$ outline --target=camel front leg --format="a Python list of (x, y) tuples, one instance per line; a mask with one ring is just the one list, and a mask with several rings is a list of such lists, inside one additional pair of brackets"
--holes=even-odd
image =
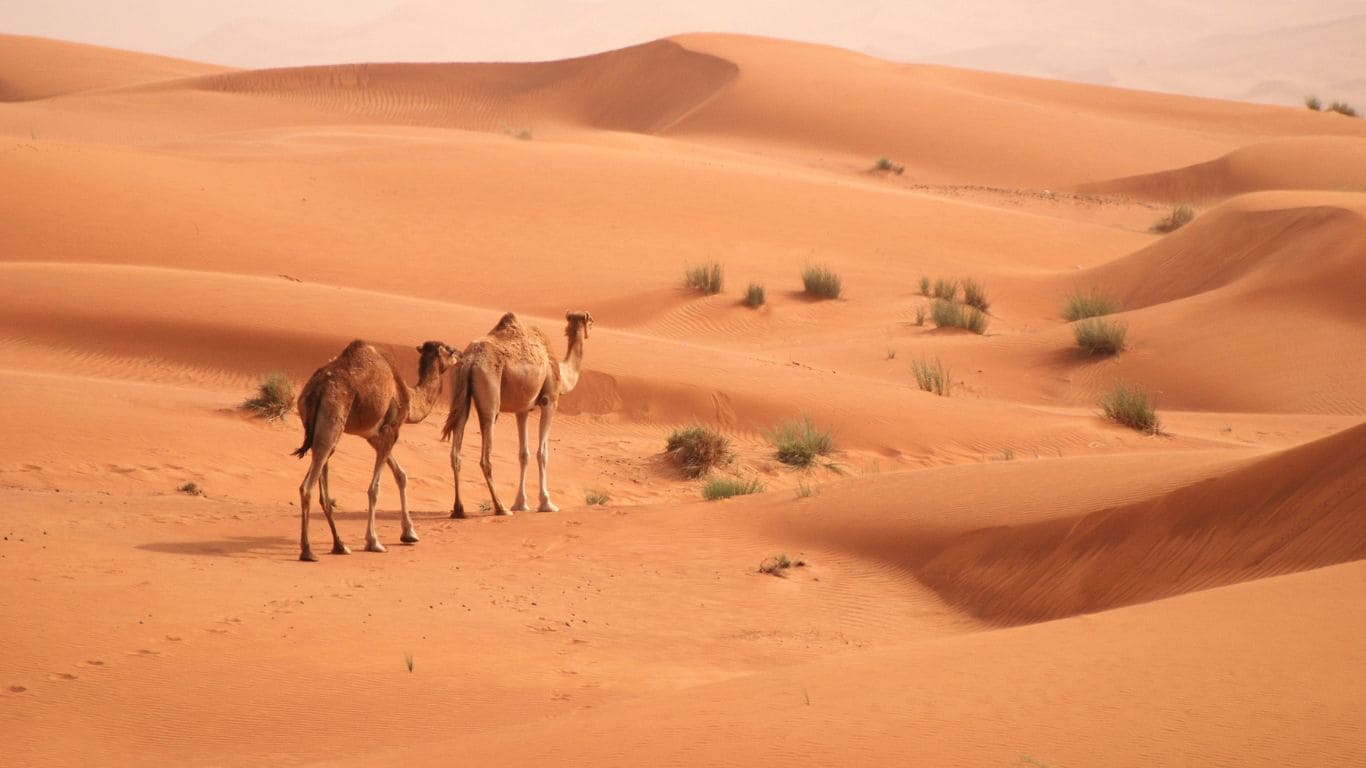
[(553, 404), (548, 404), (542, 407), (539, 428), (539, 442), (537, 456), (539, 466), (540, 486), (540, 503), (539, 512), (553, 512), (558, 511), (558, 507), (551, 502), (549, 491), (547, 470), (549, 449), (548, 448), (548, 440), (554, 408)]
[(412, 544), (419, 541), (409, 510), (406, 494), (407, 476), (391, 453), (388, 458), (387, 462), (393, 474), (398, 488), (400, 500), (403, 531), (401, 537), (401, 543)]
[(464, 506), (461, 501), (459, 484), (461, 464), (460, 453), (469, 413), (467, 408), (459, 413), (452, 432), (452, 442), (450, 460), (453, 475), (454, 489), (454, 497), (451, 518), (465, 518)]
[(529, 411), (516, 413), (517, 428), (519, 437), (519, 452), (520, 470), (517, 494), (511, 510), (516, 511), (525, 511), (529, 509), (526, 498), (525, 485), (530, 453), (528, 445), (528, 429)]
[(386, 436), (382, 435), (371, 439), (371, 443), (376, 449), (376, 460), (368, 493), (368, 518), (366, 536), (366, 550), (373, 552), (386, 552), (385, 548), (378, 539), (376, 527), (376, 508), (378, 497), (380, 478), (384, 467), (388, 461), (395, 436)]

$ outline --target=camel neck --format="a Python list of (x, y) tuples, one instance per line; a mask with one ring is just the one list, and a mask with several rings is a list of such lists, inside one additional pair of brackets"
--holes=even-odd
[(418, 423), (428, 416), (440, 394), (441, 386), (441, 376), (440, 369), (435, 360), (424, 360), (420, 364), (420, 375), (419, 380), (415, 387), (410, 387), (410, 398), (409, 411), (407, 419), (407, 423)]
[(579, 376), (583, 354), (584, 335), (582, 325), (576, 323), (571, 328), (566, 356), (561, 364), (560, 389), (561, 393), (571, 392), (577, 384)]

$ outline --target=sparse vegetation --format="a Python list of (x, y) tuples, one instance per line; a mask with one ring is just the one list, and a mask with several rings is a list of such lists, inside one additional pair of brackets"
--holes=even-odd
[(672, 431), (666, 442), (666, 450), (679, 464), (684, 475), (689, 478), (698, 478), (708, 473), (711, 469), (729, 462), (731, 458), (730, 442), (724, 435), (699, 425)]
[(203, 491), (196, 483), (191, 481), (178, 486), (176, 490), (187, 495), (198, 496), (203, 496)]
[(921, 295), (928, 297), (930, 296), (930, 289), (931, 285), (928, 276), (922, 276), (920, 279), (919, 287)]
[(1093, 289), (1085, 292), (1077, 290), (1067, 298), (1062, 315), (1068, 322), (1106, 315), (1113, 313), (1117, 308), (1116, 304), (1107, 297)]
[(886, 360), (894, 360), (897, 354), (897, 350), (892, 347), (888, 347), (886, 355)]
[(955, 327), (964, 329), (980, 335), (984, 333), (989, 324), (989, 316), (976, 307), (968, 307), (943, 299), (936, 299), (931, 308), (931, 316), (937, 327)]
[(779, 555), (765, 559), (758, 568), (758, 572), (776, 576), (785, 577), (787, 569), (805, 567), (805, 561), (800, 559), (796, 560), (792, 560), (785, 554), (779, 554)]
[(983, 312), (987, 311), (989, 307), (989, 303), (986, 297), (984, 286), (972, 279), (965, 279), (963, 283), (964, 303)]
[(242, 403), (242, 407), (267, 420), (281, 420), (289, 413), (293, 406), (295, 395), (292, 383), (283, 373), (274, 372), (267, 375), (258, 386), (258, 391), (256, 395), (247, 399)]
[(911, 367), (919, 389), (942, 396), (950, 396), (952, 385), (950, 371), (944, 367), (937, 357), (933, 362), (926, 360), (913, 361)]
[(838, 274), (824, 266), (809, 266), (803, 270), (802, 277), (806, 293), (820, 298), (833, 299), (839, 298), (842, 292), (842, 281)]
[(1310, 95), (1305, 98), (1304, 103), (1307, 108), (1313, 111), (1321, 111), (1322, 107), (1322, 102), (1316, 95)]
[(830, 433), (817, 427), (809, 416), (805, 416), (800, 419), (782, 423), (769, 434), (770, 439), (777, 449), (777, 457), (781, 462), (794, 466), (805, 467), (810, 465), (818, 455), (828, 454), (832, 446), (832, 437)]
[(410, 652), (404, 652), (405, 663), (407, 668), (411, 674), (414, 670), (414, 655)]
[(1175, 207), (1166, 217), (1161, 219), (1151, 227), (1151, 232), (1164, 234), (1172, 232), (1188, 224), (1194, 217), (1194, 212), (1190, 205), (1183, 204)]
[(705, 499), (709, 501), (762, 492), (765, 488), (757, 477), (753, 477), (747, 480), (733, 477), (718, 477), (710, 480), (704, 485), (702, 493)]
[(757, 283), (750, 283), (747, 288), (744, 301), (745, 305), (754, 308), (758, 308), (766, 303), (766, 294), (764, 286)]
[(887, 156), (880, 156), (875, 162), (874, 168), (878, 171), (892, 172), (899, 175), (903, 174), (905, 169), (903, 165), (896, 163)]
[(940, 298), (949, 301), (955, 300), (958, 290), (958, 282), (954, 280), (942, 278), (937, 278), (934, 283), (932, 296), (936, 298)]
[(722, 290), (724, 282), (724, 270), (721, 264), (714, 262), (712, 263), (690, 267), (685, 273), (685, 283), (688, 288), (710, 295), (718, 293)]
[(999, 461), (1013, 461), (1016, 457), (1013, 448), (1007, 447), (998, 456), (994, 457), (994, 460)]
[(1346, 103), (1342, 102), (1334, 101), (1328, 108), (1329, 111), (1344, 115), (1350, 117), (1356, 117), (1357, 113), (1355, 109)]
[(593, 506), (605, 506), (610, 499), (609, 495), (604, 491), (598, 490), (590, 490), (586, 492), (585, 500), (588, 505)]
[(1123, 322), (1092, 318), (1078, 322), (1074, 327), (1074, 333), (1077, 345), (1089, 355), (1099, 354), (1106, 355), (1116, 354), (1123, 349), (1127, 328)]
[(807, 498), (815, 495), (819, 495), (819, 490), (803, 479), (799, 479), (795, 491), (797, 498)]
[(1149, 402), (1146, 391), (1140, 386), (1117, 382), (1110, 391), (1102, 395), (1100, 403), (1106, 417), (1116, 422), (1140, 431), (1155, 434), (1159, 428), (1159, 422), (1155, 410)]
[(915, 312), (915, 326), (923, 326), (924, 324), (927, 312), (926, 308), (924, 304), (917, 305)]

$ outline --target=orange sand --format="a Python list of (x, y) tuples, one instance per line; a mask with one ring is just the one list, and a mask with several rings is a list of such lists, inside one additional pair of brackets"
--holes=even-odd
[[(362, 65), (248, 72), (33, 38), (0, 38), (0, 378), (0, 580), (0, 732), (12, 765), (965, 765), (1359, 765), (1366, 761), (1366, 609), (1366, 122), (1332, 115), (887, 62), (830, 48), (755, 38), (693, 35), (569, 61), (510, 65)], [(234, 409), (266, 371), (283, 370), (297, 383), (358, 335), (388, 347), (416, 378), (416, 343), (436, 338), (461, 348), (513, 309), (560, 343), (565, 309), (589, 309), (596, 319), (578, 388), (564, 398), (551, 438), (550, 482), (560, 513), (452, 520), (448, 447), (437, 439), (445, 406), (398, 443), (421, 543), (398, 545), (397, 494), (386, 472), (379, 501), (384, 555), (360, 552), (371, 449), (347, 436), (331, 466), (340, 527), (355, 554), (298, 563), (299, 422), (261, 423)], [(764, 481), (764, 494), (708, 504), (661, 452), (668, 431), (697, 421), (727, 432), (738, 453), (730, 472)], [(993, 303), (986, 336), (914, 325), (920, 276), (975, 278)], [(1099, 288), (1121, 301), (1129, 348), (1113, 359), (1077, 353), (1060, 305), (1075, 288)], [(779, 465), (764, 435), (775, 423), (805, 413), (835, 433), (836, 452), (809, 471)], [(1156, 399), (1164, 431), (1151, 437), (1103, 421), (1095, 398), (1118, 379), (1143, 383)], [(680, 287), (684, 268), (714, 259), (726, 265), (726, 291), (704, 299)], [(826, 263), (844, 278), (841, 301), (806, 300), (799, 272)], [(937, 356), (953, 373), (951, 398), (916, 390), (908, 365)], [(511, 418), (498, 429), (494, 476), (509, 499), (517, 467)], [(1171, 236), (1147, 231), (1175, 203), (1190, 201), (1199, 217)], [(780, 552), (808, 563), (780, 579), (755, 570)], [(767, 285), (766, 308), (739, 304), (748, 281)], [(487, 497), (477, 469), (461, 476), (473, 505)], [(883, 154), (906, 166), (902, 176), (870, 170)], [(328, 551), (320, 515), (311, 527), (316, 548)]]

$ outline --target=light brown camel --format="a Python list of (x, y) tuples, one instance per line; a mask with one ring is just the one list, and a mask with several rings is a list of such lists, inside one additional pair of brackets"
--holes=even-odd
[(552, 512), (558, 509), (551, 501), (547, 481), (548, 438), (552, 417), (561, 394), (571, 391), (578, 383), (584, 342), (594, 321), (590, 314), (586, 312), (566, 312), (567, 355), (563, 361), (554, 360), (544, 333), (521, 322), (513, 313), (505, 314), (487, 336), (469, 343), (452, 374), (452, 404), (442, 437), (452, 437), (451, 462), (455, 485), (454, 518), (465, 517), (459, 489), (460, 451), (471, 403), (477, 409), (482, 440), (480, 463), (497, 516), (511, 514), (498, 497), (493, 483), (491, 453), (495, 419), (500, 412), (516, 413), (519, 436), (520, 474), (517, 495), (511, 511), (528, 510), (525, 488), (528, 461), (528, 416), (533, 407), (540, 407), (538, 458), (540, 481), (540, 512)]
[(301, 457), (312, 450), (312, 461), (300, 488), (301, 516), (301, 561), (317, 561), (309, 542), (310, 491), (315, 482), (319, 485), (320, 501), (334, 540), (332, 554), (350, 554), (337, 534), (328, 482), (328, 463), (343, 433), (363, 436), (376, 451), (376, 461), (369, 491), (368, 523), (366, 535), (367, 551), (384, 552), (375, 530), (375, 513), (381, 469), (387, 462), (398, 484), (403, 526), (402, 541), (409, 544), (418, 541), (407, 506), (405, 474), (391, 453), (403, 423), (419, 423), (429, 414), (440, 392), (444, 373), (458, 358), (458, 352), (443, 343), (431, 340), (416, 349), (420, 354), (418, 385), (410, 388), (402, 379), (391, 357), (367, 343), (358, 339), (312, 375), (298, 398), (298, 410), (305, 429), (304, 443), (293, 455)]

